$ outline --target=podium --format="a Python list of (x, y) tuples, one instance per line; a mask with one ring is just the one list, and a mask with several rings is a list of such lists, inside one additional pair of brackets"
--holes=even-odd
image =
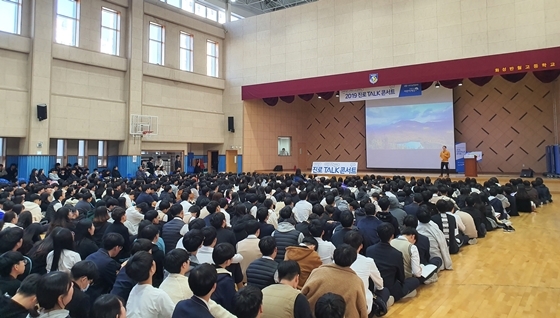
[(469, 158), (465, 157), (464, 159), (465, 175), (467, 177), (478, 177), (477, 166), (477, 156), (473, 156), (475, 157)]

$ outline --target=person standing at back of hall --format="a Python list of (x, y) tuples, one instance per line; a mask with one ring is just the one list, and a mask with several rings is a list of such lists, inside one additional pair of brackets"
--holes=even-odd
[(442, 146), (442, 150), (440, 153), (441, 164), (440, 169), (440, 177), (443, 177), (444, 168), (445, 166), (445, 169), (447, 177), (449, 177), (449, 166), (450, 152), (448, 151), (446, 145)]

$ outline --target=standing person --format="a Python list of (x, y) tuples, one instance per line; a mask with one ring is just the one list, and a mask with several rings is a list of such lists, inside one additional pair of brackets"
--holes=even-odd
[(178, 169), (181, 169), (181, 165), (180, 156), (178, 155), (176, 155), (174, 165), (174, 171), (178, 172)]
[(440, 153), (441, 164), (440, 169), (440, 177), (443, 177), (444, 168), (445, 166), (447, 178), (448, 176), (449, 178), (449, 166), (450, 152), (448, 151), (446, 145), (442, 146), (442, 150)]

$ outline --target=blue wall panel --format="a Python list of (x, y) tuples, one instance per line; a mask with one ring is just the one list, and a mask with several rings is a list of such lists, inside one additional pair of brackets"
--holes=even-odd
[(23, 179), (28, 180), (32, 169), (44, 169), (47, 175), (50, 167), (51, 160), (51, 156), (35, 155), (31, 155), (29, 156), (18, 156), (18, 160), (17, 164), (18, 166), (18, 179)]
[(74, 164), (78, 162), (77, 156), (69, 156), (68, 155), (67, 160), (68, 158), (67, 163), (62, 163), (62, 166), (66, 166), (66, 164), (69, 163), (73, 166)]
[(226, 170), (226, 156), (224, 155), (219, 155), (218, 158), (218, 172), (225, 172)]
[(239, 173), (243, 172), (242, 159), (242, 155), (238, 155), (237, 158), (237, 173)]
[(91, 172), (98, 167), (98, 156), (88, 156), (88, 159), (87, 166)]

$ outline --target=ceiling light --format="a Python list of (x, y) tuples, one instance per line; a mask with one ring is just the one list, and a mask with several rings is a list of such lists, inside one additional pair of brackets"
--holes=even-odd
[(438, 88), (440, 88), (440, 84), (438, 80), (438, 83), (437, 81), (435, 87)]
[(462, 86), (463, 84), (461, 81), (458, 85), (458, 86)]
[(335, 96), (338, 97), (339, 97), (339, 92), (336, 92)]
[(320, 96), (317, 97), (320, 99), (322, 99), (322, 97)]

